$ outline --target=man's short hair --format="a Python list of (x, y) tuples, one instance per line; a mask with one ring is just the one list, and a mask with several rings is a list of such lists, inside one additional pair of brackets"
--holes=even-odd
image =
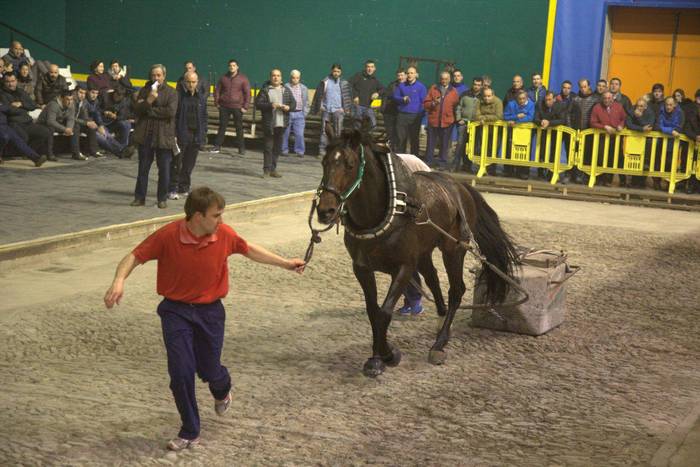
[(482, 82), (483, 84), (483, 77), (481, 76), (475, 76), (472, 78), (472, 82)]
[(159, 68), (162, 70), (163, 74), (163, 75), (167, 75), (167, 71), (165, 65), (157, 63), (158, 64), (153, 64), (150, 68), (150, 70), (149, 75), (154, 69)]
[(186, 220), (190, 220), (199, 211), (202, 215), (206, 215), (207, 210), (212, 206), (216, 205), (219, 209), (223, 209), (225, 206), (225, 200), (223, 196), (206, 186), (194, 188), (186, 199), (184, 208), (186, 216)]
[(301, 72), (299, 70), (295, 69), (294, 69), (290, 71), (290, 77), (296, 74), (299, 74), (297, 75), (301, 76)]
[(193, 67), (196, 67), (195, 63), (191, 60), (188, 60), (183, 63), (183, 66), (187, 66), (188, 64), (192, 64)]
[(608, 84), (607, 80), (600, 78), (602, 79), (597, 80), (597, 84), (601, 83), (605, 83), (606, 85)]
[(333, 63), (330, 68), (331, 70), (336, 69), (342, 70), (342, 66), (338, 63)]
[(375, 64), (376, 66), (376, 64), (375, 60), (371, 59), (367, 59), (365, 62), (365, 65), (371, 64)]
[(228, 64), (230, 65), (232, 63), (236, 63), (234, 64), (238, 65), (238, 63), (237, 59), (232, 58), (228, 60)]
[(664, 91), (665, 89), (664, 85), (660, 83), (655, 83), (652, 87), (652, 93), (658, 89), (659, 90)]
[(579, 85), (584, 82), (589, 86), (590, 86), (590, 82), (589, 79), (585, 78), (582, 78), (578, 80), (578, 83)]
[(562, 88), (563, 86), (563, 85), (567, 84), (571, 86), (573, 86), (572, 82), (569, 80), (564, 80), (561, 84)]
[(664, 98), (664, 103), (670, 100), (675, 104), (676, 102), (675, 98), (672, 96), (668, 96)]
[(541, 78), (542, 74), (541, 72), (532, 72), (531, 74), (531, 78), (534, 78), (536, 76), (540, 76)]
[(403, 67), (399, 67), (396, 71), (395, 73), (397, 74), (400, 73), (406, 73), (406, 71)]
[(109, 64), (110, 69), (112, 65), (116, 63), (117, 64), (121, 64), (121, 62), (117, 59), (112, 59)]
[(554, 98), (555, 97), (555, 93), (550, 90), (545, 93), (545, 97), (550, 95)]
[(94, 83), (90, 82), (87, 85), (87, 90), (88, 92), (93, 91), (99, 91), (99, 87)]
[(617, 77), (613, 77), (615, 78), (610, 79), (610, 83), (614, 82), (612, 81), (617, 81), (621, 87), (622, 84), (621, 79)]
[(71, 91), (67, 89), (63, 89), (60, 93), (60, 98), (69, 97), (73, 95), (72, 91)]
[(521, 90), (517, 92), (516, 97), (517, 98), (518, 98), (522, 95), (525, 94), (523, 95), (527, 96), (527, 92), (525, 90)]
[(417, 74), (418, 70), (418, 69), (416, 65), (410, 65), (406, 68), (406, 72), (407, 71), (412, 68), (416, 71)]
[(100, 64), (104, 62), (101, 60), (94, 60), (94, 61), (90, 63), (90, 71), (93, 72), (94, 72), (99, 65)]

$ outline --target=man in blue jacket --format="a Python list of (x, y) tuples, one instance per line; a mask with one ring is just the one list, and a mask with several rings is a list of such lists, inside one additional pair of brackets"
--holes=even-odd
[[(527, 92), (521, 90), (516, 96), (515, 100), (510, 100), (504, 109), (504, 120), (507, 121), (509, 126), (512, 127), (519, 123), (533, 122), (535, 113), (535, 105), (528, 97)], [(529, 167), (516, 167), (515, 172), (521, 179), (525, 180), (529, 178)], [(514, 173), (512, 167), (506, 166), (503, 173), (510, 174)], [(507, 150), (510, 151), (512, 130), (510, 130), (508, 139)]]
[(419, 153), (419, 137), (421, 120), (423, 115), (423, 102), (427, 94), (427, 89), (424, 84), (417, 80), (418, 76), (417, 68), (414, 66), (409, 66), (406, 72), (407, 78), (405, 82), (397, 85), (394, 91), (393, 98), (398, 105), (398, 113), (396, 125), (398, 142), (397, 147), (397, 152), (406, 154), (407, 144), (410, 140), (410, 153), (416, 155)]

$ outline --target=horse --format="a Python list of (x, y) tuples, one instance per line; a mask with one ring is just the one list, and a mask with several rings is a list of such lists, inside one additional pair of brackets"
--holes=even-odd
[[(422, 275), (433, 296), (438, 315), (444, 319), (429, 353), (429, 362), (437, 365), (445, 362), (449, 331), (466, 289), (463, 279), (464, 257), (473, 239), (484, 258), (503, 272), (501, 276), (486, 266), (476, 280), (484, 285), (487, 304), (496, 305), (504, 302), (510, 288), (505, 277), (512, 278), (517, 255), (513, 242), (501, 226), (497, 215), (475, 189), (439, 172), (410, 172), (398, 156), (372, 137), (367, 126), (345, 129), (337, 136), (331, 125), (325, 125), (329, 143), (322, 160), (323, 174), (316, 196), (316, 215), (319, 223), (329, 227), (342, 221), (345, 229), (343, 242), (352, 259), (353, 272), (363, 291), (368, 315), (372, 330), (372, 355), (363, 366), (364, 376), (375, 377), (383, 373), (387, 366), (397, 366), (401, 359), (401, 351), (387, 342), (387, 332), (395, 306), (416, 270)], [(432, 256), (435, 247), (440, 250), (449, 281), (448, 302), (446, 307)], [(377, 303), (376, 271), (391, 275), (391, 284), (381, 306)]]

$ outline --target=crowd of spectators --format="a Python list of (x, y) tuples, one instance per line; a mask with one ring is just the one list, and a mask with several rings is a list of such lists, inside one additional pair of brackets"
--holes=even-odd
[[(215, 83), (213, 99), (219, 115), (218, 131), (210, 151), (220, 153), (230, 119), (234, 124), (238, 152), (245, 155), (244, 114), (254, 104), (261, 112), (264, 143), (263, 177), (280, 178), (277, 166), (278, 156), (294, 154), (302, 158), (306, 152), (304, 133), (308, 113), (319, 115), (323, 126), (332, 125), (337, 135), (348, 118), (368, 118), (373, 127), (377, 122), (376, 110), (382, 113), (388, 143), (395, 152), (416, 154), (437, 170), (468, 171), (475, 170), (464, 150), (470, 122), (506, 121), (510, 127), (529, 122), (543, 128), (564, 125), (574, 129), (597, 128), (614, 135), (625, 128), (640, 132), (658, 131), (675, 138), (685, 135), (700, 144), (700, 89), (689, 99), (681, 88), (667, 96), (663, 84), (655, 84), (649, 93), (632, 100), (622, 92), (621, 79), (597, 80), (594, 89), (588, 79), (579, 79), (576, 94), (570, 81), (563, 81), (557, 93), (544, 88), (541, 73), (531, 73), (528, 87), (521, 75), (514, 75), (511, 86), (500, 99), (489, 76), (475, 76), (468, 87), (459, 68), (440, 72), (438, 82), (428, 87), (420, 81), (416, 65), (397, 70), (394, 80), (385, 87), (376, 77), (376, 62), (367, 59), (362, 70), (345, 80), (341, 64), (333, 63), (327, 76), (319, 81), (312, 99), (299, 70), (292, 70), (285, 84), (281, 70), (274, 69), (253, 100), (249, 79), (240, 71), (237, 59), (230, 59), (227, 72)], [(73, 159), (79, 160), (111, 154), (124, 159), (139, 151), (139, 176), (133, 205), (142, 205), (145, 201), (148, 172), (154, 159), (159, 166), (158, 204), (163, 208), (167, 201), (187, 194), (198, 151), (207, 143), (209, 83), (197, 74), (195, 63), (188, 60), (174, 90), (165, 81), (165, 67), (159, 64), (152, 69), (150, 79), (141, 89), (133, 85), (121, 61), (93, 61), (87, 81), (70, 90), (57, 65), (33, 61), (17, 40), (12, 42), (9, 52), (0, 59), (0, 153), (11, 142), (15, 152), (27, 157), (40, 167), (46, 160), (55, 160), (54, 137), (66, 136)], [(529, 168), (507, 166), (502, 168), (504, 176), (530, 177)], [(586, 183), (585, 175), (575, 169), (561, 178), (563, 182)], [(419, 138), (422, 125), (427, 133), (427, 149), (420, 155)], [(327, 144), (326, 131), (320, 131), (319, 154), (323, 153)], [(693, 182), (685, 185), (688, 192), (697, 190)], [(372, 106), (376, 99), (382, 100), (379, 109)], [(602, 177), (602, 183), (611, 183), (610, 177)], [(632, 177), (624, 183), (640, 183)], [(489, 166), (490, 175), (498, 168)], [(657, 180), (655, 188), (664, 188)], [(545, 170), (537, 175), (547, 177)]]

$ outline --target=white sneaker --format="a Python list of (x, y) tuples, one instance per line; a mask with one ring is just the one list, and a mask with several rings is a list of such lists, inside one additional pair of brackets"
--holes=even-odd
[(168, 442), (167, 449), (174, 451), (179, 451), (197, 446), (200, 440), (198, 438), (191, 440), (180, 438), (178, 437)]
[(178, 200), (179, 198), (179, 196), (177, 192), (170, 192), (168, 195), (168, 199), (173, 200)]
[(232, 393), (229, 391), (228, 395), (226, 396), (224, 400), (219, 400), (215, 399), (215, 411), (218, 416), (223, 416), (228, 409), (230, 405), (232, 398)]

